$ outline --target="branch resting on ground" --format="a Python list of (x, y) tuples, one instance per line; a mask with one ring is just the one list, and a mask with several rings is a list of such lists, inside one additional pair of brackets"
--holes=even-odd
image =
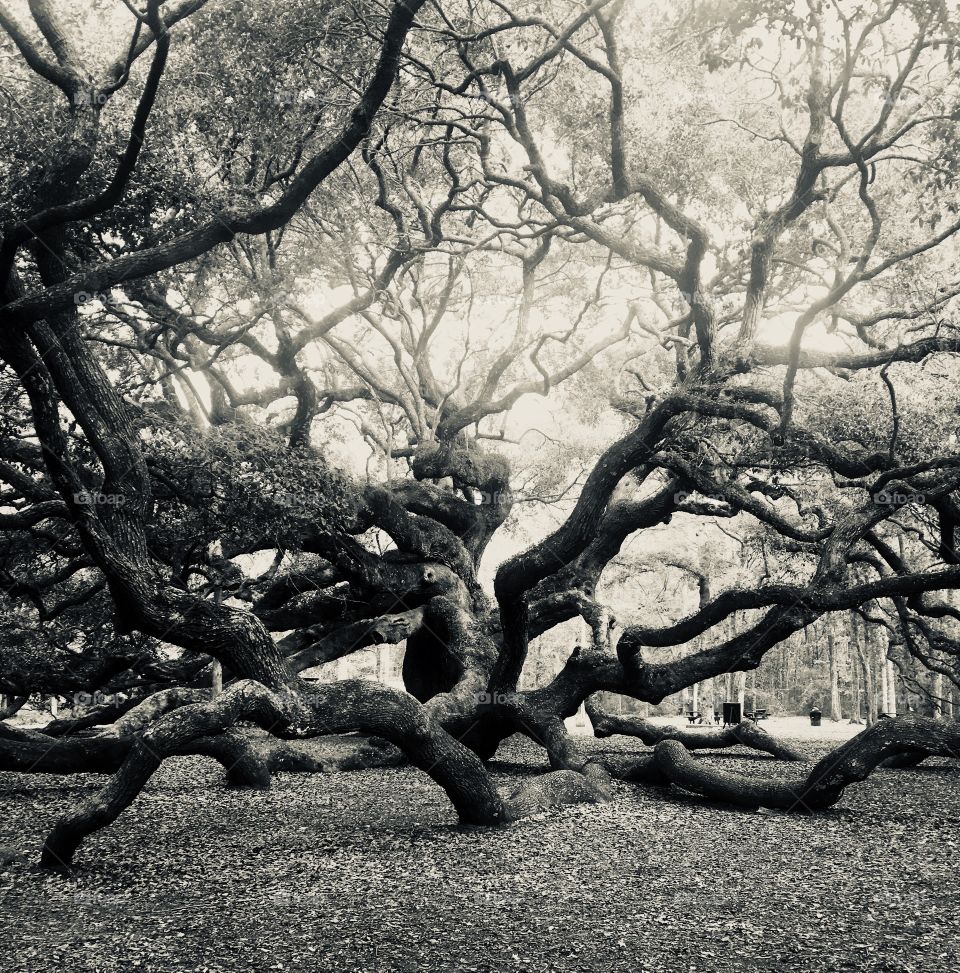
[(793, 782), (766, 781), (720, 770), (696, 759), (678, 740), (666, 740), (658, 744), (646, 763), (638, 766), (632, 779), (656, 778), (714, 800), (750, 808), (763, 807), (788, 811), (813, 812), (827, 809), (839, 801), (848, 785), (864, 780), (887, 759), (902, 754), (951, 757), (960, 756), (960, 723), (950, 723), (932, 718), (910, 716), (879, 721), (818, 761), (803, 779)]
[(687, 750), (710, 749), (720, 749), (740, 745), (765, 752), (780, 760), (802, 762), (810, 759), (803, 752), (779, 740), (749, 720), (745, 720), (736, 725), (720, 728), (687, 729), (670, 726), (659, 726), (640, 717), (625, 717), (605, 712), (600, 707), (594, 695), (584, 704), (594, 729), (595, 737), (602, 738), (617, 734), (637, 737), (647, 746), (654, 746), (665, 740), (674, 740), (682, 744)]

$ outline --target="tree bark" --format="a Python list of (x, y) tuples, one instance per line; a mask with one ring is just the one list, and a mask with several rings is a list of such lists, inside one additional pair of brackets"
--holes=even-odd
[(0, 698), (0, 721), (4, 721), (15, 715), (25, 705), (29, 698), (28, 695), (19, 696), (4, 694)]
[(831, 721), (837, 722), (842, 720), (842, 709), (839, 682), (839, 667), (838, 650), (834, 635), (833, 626), (828, 619), (827, 630), (827, 637), (829, 660), (829, 670), (831, 697)]
[(886, 658), (885, 662), (887, 691), (888, 695), (885, 711), (889, 717), (897, 717), (897, 688), (896, 667), (892, 660)]
[(739, 671), (733, 674), (734, 692), (736, 695), (736, 699), (740, 706), (743, 713), (745, 706), (747, 673), (743, 671)]
[(625, 717), (603, 712), (593, 696), (587, 700), (586, 706), (597, 737), (602, 738), (617, 734), (637, 737), (648, 746), (655, 746), (664, 740), (676, 740), (689, 750), (706, 749), (721, 749), (740, 745), (768, 753), (777, 759), (789, 761), (806, 761), (810, 758), (800, 750), (774, 737), (749, 720), (744, 720), (737, 725), (720, 728), (679, 728), (671, 726), (660, 726), (638, 717)]
[(678, 740), (667, 740), (658, 744), (654, 752), (656, 767), (672, 784), (712, 799), (745, 807), (764, 807), (789, 811), (810, 812), (826, 809), (839, 801), (846, 787), (867, 778), (883, 761), (899, 755), (955, 757), (960, 750), (960, 726), (929, 718), (912, 716), (879, 721), (818, 761), (804, 778), (795, 782), (763, 781), (717, 769), (697, 760)]
[(881, 653), (880, 662), (880, 714), (885, 715), (889, 715), (888, 709), (889, 703), (888, 672), (889, 673), (887, 661)]
[(877, 708), (875, 682), (873, 668), (871, 663), (872, 655), (870, 651), (868, 626), (864, 623), (859, 623), (855, 635), (855, 648), (863, 678), (864, 695), (866, 700), (866, 726), (870, 726), (877, 720)]

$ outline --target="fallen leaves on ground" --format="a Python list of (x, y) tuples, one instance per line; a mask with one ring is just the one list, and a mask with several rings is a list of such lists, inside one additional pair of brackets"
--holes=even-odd
[[(127, 813), (83, 844), (71, 879), (46, 874), (35, 867), (41, 841), (58, 816), (105, 782), (92, 774), (66, 778), (0, 774), (0, 937), (8, 942), (3, 967), (11, 971), (248, 971), (252, 970), (397, 971), (622, 971), (632, 973), (803, 971), (878, 973), (956, 973), (960, 941), (960, 767), (933, 760), (914, 770), (879, 770), (829, 812), (814, 817), (723, 809), (693, 796), (618, 783), (610, 804), (568, 807), (500, 829), (459, 828), (449, 803), (431, 780), (407, 767), (322, 775), (278, 774), (270, 792), (226, 790), (217, 765), (197, 757), (169, 760)], [(798, 777), (804, 769), (737, 750), (702, 757), (728, 770), (765, 777)], [(515, 738), (491, 765), (503, 786), (542, 769), (542, 752)], [(605, 740), (593, 746), (632, 748), (635, 742)]]

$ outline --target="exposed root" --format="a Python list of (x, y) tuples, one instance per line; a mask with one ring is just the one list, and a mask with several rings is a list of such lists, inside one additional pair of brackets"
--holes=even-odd
[(584, 773), (572, 770), (560, 770), (541, 775), (525, 783), (503, 798), (506, 809), (505, 820), (512, 821), (542, 812), (548, 808), (570, 804), (589, 803), (602, 803), (610, 799), (606, 776), (595, 770)]
[(265, 736), (258, 744), (265, 749), (267, 762), (271, 771), (302, 773), (330, 773), (402, 765), (408, 761), (401, 749), (386, 741), (375, 737), (353, 736), (332, 736), (318, 739), (307, 745), (291, 741), (281, 741)]
[(102, 789), (59, 820), (45, 842), (41, 855), (41, 866), (64, 872), (70, 869), (74, 853), (86, 836), (112, 822), (135, 799), (165, 757), (182, 753), (185, 748), (207, 737), (201, 746), (212, 747), (217, 758), (225, 745), (238, 760), (231, 769), (239, 777), (261, 783), (270, 776), (248, 741), (230, 737), (226, 745), (208, 739), (224, 732), (242, 718), (252, 719), (267, 728), (289, 724), (297, 714), (290, 698), (266, 689), (262, 684), (242, 679), (215, 700), (181, 707), (163, 717), (140, 736), (134, 737), (121, 766)]
[(505, 797), (508, 819), (515, 820), (556, 806), (579, 803), (603, 803), (612, 797), (609, 772), (603, 764), (583, 754), (577, 742), (567, 731), (563, 721), (556, 717), (538, 719), (535, 713), (526, 712), (524, 716), (525, 732), (546, 749), (554, 770), (525, 783)]
[(637, 737), (648, 746), (654, 746), (666, 740), (674, 740), (680, 743), (688, 750), (721, 749), (740, 745), (768, 753), (777, 759), (788, 761), (803, 762), (811, 759), (804, 752), (779, 740), (749, 720), (745, 720), (736, 725), (720, 728), (689, 729), (670, 726), (660, 726), (639, 717), (624, 717), (602, 711), (594, 696), (586, 701), (585, 708), (594, 728), (595, 737), (601, 738), (619, 734)]
[[(213, 701), (178, 706), (134, 737), (68, 741), (129, 746), (121, 765), (102, 790), (60, 820), (46, 840), (40, 861), (45, 867), (68, 872), (77, 849), (86, 836), (112, 822), (133, 801), (165, 758), (185, 752), (205, 753), (227, 763), (232, 781), (255, 787), (269, 787), (270, 769), (311, 770), (400, 763), (404, 755), (443, 787), (464, 824), (494, 825), (513, 821), (556, 805), (607, 800), (609, 796), (609, 774), (601, 762), (582, 757), (558, 718), (546, 719), (538, 730), (557, 770), (525, 783), (509, 794), (499, 793), (480, 759), (446, 732), (414, 698), (373, 683), (353, 680), (302, 689), (271, 690), (252, 680), (240, 680)], [(251, 720), (267, 730), (290, 736), (314, 736), (359, 731), (390, 741), (354, 738), (354, 743), (328, 747), (326, 758), (291, 742), (279, 743), (232, 729), (239, 720)]]
[(656, 745), (653, 755), (656, 769), (673, 784), (712, 799), (740, 806), (811, 812), (826, 809), (839, 801), (846, 787), (865, 779), (888, 759), (906, 755), (913, 761), (918, 755), (960, 757), (960, 723), (911, 716), (880, 721), (829, 753), (814, 765), (804, 779), (790, 783), (763, 781), (717, 769), (697, 760), (678, 740), (666, 740)]
[[(372, 683), (355, 680), (313, 687), (308, 692), (292, 689), (274, 691), (253, 680), (240, 680), (213, 701), (182, 706), (168, 713), (134, 739), (122, 764), (103, 789), (59, 821), (44, 843), (41, 865), (62, 871), (69, 869), (75, 852), (86, 836), (112, 822), (137, 796), (164, 759), (200, 743), (216, 756), (226, 746), (238, 746), (238, 762), (232, 770), (247, 782), (266, 784), (270, 766), (249, 739), (224, 734), (240, 720), (251, 720), (268, 731), (307, 736), (359, 730), (383, 736), (402, 747), (413, 763), (442, 784), (464, 823), (495, 824), (509, 819), (508, 810), (479, 759), (436, 724), (412, 697)], [(287, 749), (278, 760), (292, 761), (294, 750)]]

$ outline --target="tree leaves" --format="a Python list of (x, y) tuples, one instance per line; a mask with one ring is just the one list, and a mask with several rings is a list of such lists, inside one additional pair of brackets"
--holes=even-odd
[[(262, 794), (222, 791), (213, 766), (193, 758), (168, 762), (116, 830), (104, 832), (90, 845), (85, 867), (71, 880), (44, 877), (16, 853), (34, 854), (38, 837), (59, 812), (63, 783), (36, 778), (26, 792), (12, 775), (0, 774), (0, 791), (7, 813), (0, 822), (0, 845), (11, 847), (13, 860), (0, 867), (0, 924), (15, 923), (16, 948), (5, 957), (11, 973), (58, 961), (94, 971), (265, 970), (315, 964), (326, 970), (425, 970), (658, 973), (669, 970), (795, 969), (879, 973), (950, 969), (960, 914), (956, 899), (954, 843), (960, 842), (957, 768), (878, 772), (829, 814), (814, 817), (745, 814), (619, 784), (611, 804), (572, 807), (498, 830), (456, 829), (440, 792), (410, 768), (331, 775), (278, 775), (273, 790)], [(540, 758), (529, 745), (510, 742), (495, 769), (503, 778), (524, 776)], [(716, 756), (716, 765), (763, 777), (792, 771), (774, 761)]]
[(159, 482), (155, 539), (170, 549), (187, 544), (197, 547), (215, 540), (258, 548), (295, 546), (304, 532), (340, 529), (356, 508), (357, 491), (346, 476), (330, 468), (321, 454), (311, 448), (291, 448), (277, 431), (248, 422), (240, 421), (201, 432), (185, 424), (150, 428), (148, 451)]

